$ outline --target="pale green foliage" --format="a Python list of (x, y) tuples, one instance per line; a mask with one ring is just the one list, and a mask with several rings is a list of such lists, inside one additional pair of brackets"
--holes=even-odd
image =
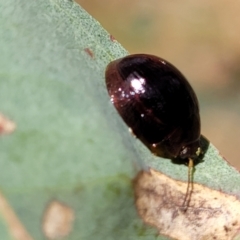
[[(156, 230), (146, 227), (138, 217), (135, 209), (131, 181), (136, 172), (136, 162), (140, 166), (152, 166), (178, 179), (186, 179), (187, 168), (152, 156), (147, 149), (130, 135), (111, 104), (104, 85), (104, 73), (106, 65), (109, 61), (128, 54), (117, 42), (112, 42), (108, 33), (90, 16), (76, 4), (70, 1), (56, 0), (43, 0), (39, 1), (13, 0), (6, 1), (0, 0), (0, 112), (14, 121), (17, 126), (16, 132), (8, 136), (1, 136), (0, 153), (0, 176), (1, 190), (30, 234), (35, 239), (44, 239), (41, 229), (41, 223), (44, 210), (47, 204), (54, 199), (61, 201), (73, 208), (76, 217), (72, 234), (66, 239), (120, 239), (167, 239), (163, 237), (156, 237)], [(211, 147), (204, 162), (198, 165), (195, 180), (204, 183), (208, 183), (215, 188), (220, 187), (229, 192), (235, 193), (239, 191), (240, 179), (237, 172), (216, 156), (215, 148)], [(86, 47), (93, 51), (93, 58), (85, 52)], [(4, 231), (0, 230), (0, 239), (5, 239)]]

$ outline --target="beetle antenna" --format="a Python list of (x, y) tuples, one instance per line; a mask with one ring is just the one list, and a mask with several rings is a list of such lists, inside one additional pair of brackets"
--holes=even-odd
[(184, 200), (183, 205), (185, 213), (186, 212), (190, 202), (193, 189), (193, 176), (194, 160), (191, 158), (187, 159), (189, 160), (188, 165), (188, 180), (187, 189)]

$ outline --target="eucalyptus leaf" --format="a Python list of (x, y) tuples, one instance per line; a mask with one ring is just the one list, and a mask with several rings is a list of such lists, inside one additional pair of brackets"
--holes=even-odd
[[(126, 55), (127, 51), (104, 30), (99, 23), (74, 2), (65, 0), (43, 0), (39, 1), (13, 0), (6, 1), (0, 0), (0, 110), (2, 114), (16, 123), (16, 129), (12, 134), (0, 137), (0, 176), (1, 190), (18, 217), (33, 239), (46, 239), (50, 238), (44, 231), (43, 225), (47, 208), (51, 202), (57, 201), (69, 207), (74, 213), (73, 225), (66, 238), (71, 239), (147, 239), (169, 239), (157, 234), (157, 230), (144, 224), (139, 217), (135, 208), (132, 186), (132, 180), (139, 169), (151, 167), (179, 180), (187, 180), (187, 168), (183, 165), (174, 164), (169, 160), (154, 157), (140, 142), (131, 136), (109, 100), (104, 81), (104, 73), (107, 63), (115, 59)], [(240, 177), (238, 172), (224, 161), (214, 147), (210, 144), (202, 162), (197, 165), (194, 174), (194, 181), (201, 183), (218, 190), (237, 195), (240, 189)], [(0, 238), (5, 239), (4, 231), (0, 231)]]

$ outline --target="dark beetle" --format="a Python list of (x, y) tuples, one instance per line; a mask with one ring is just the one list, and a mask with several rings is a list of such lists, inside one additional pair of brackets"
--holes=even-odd
[(139, 139), (149, 148), (151, 152), (159, 156), (172, 159), (177, 158), (188, 159), (186, 158), (196, 159), (200, 152), (200, 121), (198, 101), (196, 96), (191, 86), (181, 72), (168, 62), (156, 56), (144, 54), (135, 54), (113, 61), (107, 66), (106, 73), (106, 86), (112, 102), (122, 118), (129, 127), (135, 136)]

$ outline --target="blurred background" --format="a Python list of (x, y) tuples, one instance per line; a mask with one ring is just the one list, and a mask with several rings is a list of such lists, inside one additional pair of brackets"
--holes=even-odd
[(236, 1), (214, 0), (209, 1), (203, 0), (199, 1), (155, 0), (120, 0), (77, 0), (79, 4), (104, 26), (103, 27), (110, 33), (131, 53), (147, 53), (157, 55), (169, 61), (177, 67), (187, 78), (195, 90), (198, 96), (201, 110), (202, 132), (219, 150), (224, 157), (240, 170), (239, 152), (240, 144), (240, 53), (240, 1)]

